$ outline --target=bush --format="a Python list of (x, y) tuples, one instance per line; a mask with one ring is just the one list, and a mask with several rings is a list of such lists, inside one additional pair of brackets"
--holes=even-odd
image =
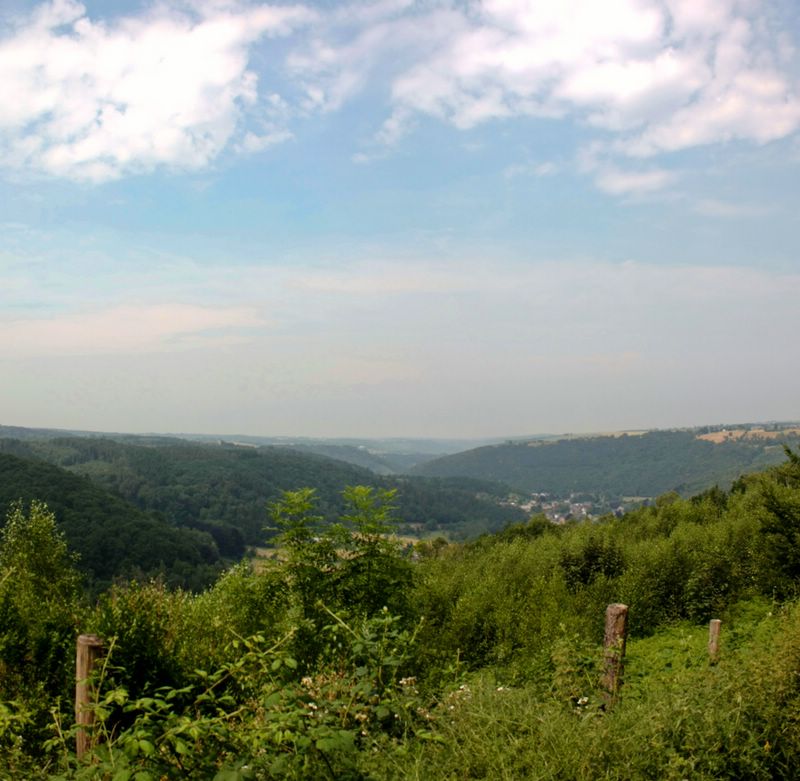
[(27, 749), (35, 752), (44, 726), (50, 717), (49, 710), (60, 699), (68, 709), (74, 685), (74, 644), (82, 606), (80, 600), (80, 579), (74, 567), (75, 559), (68, 551), (62, 534), (57, 530), (55, 517), (44, 504), (33, 501), (27, 509), (20, 502), (11, 509), (0, 537), (0, 701), (14, 701), (5, 706), (6, 733), (13, 727)]

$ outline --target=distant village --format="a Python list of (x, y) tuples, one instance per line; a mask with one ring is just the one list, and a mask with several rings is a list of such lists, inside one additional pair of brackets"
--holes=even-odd
[(546, 493), (535, 493), (525, 497), (513, 494), (501, 504), (517, 507), (531, 515), (544, 514), (552, 523), (561, 524), (574, 520), (593, 519), (610, 513), (620, 517), (628, 510), (649, 503), (650, 497), (626, 497), (613, 500), (606, 497), (598, 497), (584, 493), (574, 493), (566, 497), (555, 497)]

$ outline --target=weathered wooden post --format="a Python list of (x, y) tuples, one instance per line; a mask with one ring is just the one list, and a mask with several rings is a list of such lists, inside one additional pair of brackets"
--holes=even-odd
[(611, 705), (616, 701), (622, 681), (627, 630), (628, 605), (616, 603), (607, 606), (605, 617), (604, 654), (603, 676), (601, 682), (605, 692), (606, 705)]
[(719, 657), (719, 648), (721, 625), (721, 619), (711, 619), (709, 626), (708, 653), (711, 664), (716, 664)]
[(76, 668), (75, 709), (76, 722), (79, 728), (76, 734), (76, 752), (79, 760), (93, 744), (91, 734), (85, 728), (90, 728), (94, 722), (94, 713), (91, 707), (93, 695), (90, 679), (97, 660), (101, 657), (103, 649), (102, 641), (97, 635), (89, 634), (83, 634), (77, 638)]

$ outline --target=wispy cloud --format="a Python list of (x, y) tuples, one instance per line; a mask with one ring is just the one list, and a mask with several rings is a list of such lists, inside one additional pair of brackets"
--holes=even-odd
[(208, 307), (175, 304), (171, 305), (126, 305), (95, 311), (0, 321), (0, 357), (29, 356), (101, 355), (163, 352), (189, 348), (217, 346), (241, 339), (241, 330), (265, 326), (263, 318), (253, 308), (237, 307)]
[[(162, 264), (145, 275), (131, 270), (117, 294), (119, 302), (104, 309), (7, 316), (0, 324), (0, 354), (5, 364), (0, 396), (5, 413), (22, 421), (34, 408), (51, 411), (52, 424), (108, 428), (136, 418), (147, 430), (204, 430), (241, 430), (340, 435), (346, 432), (491, 435), (529, 430), (580, 430), (752, 418), (768, 410), (787, 415), (796, 407), (798, 350), (786, 335), (797, 331), (800, 275), (753, 267), (589, 261), (525, 263), (475, 256), (448, 263), (424, 257), (339, 263), (335, 268), (293, 264), (271, 269), (258, 265), (193, 266), (176, 259), (174, 268)], [(169, 301), (201, 301), (208, 290), (226, 305), (174, 304)], [(114, 387), (119, 409), (108, 409), (108, 383)], [(163, 303), (141, 305), (156, 288)], [(144, 411), (142, 397), (159, 400)]]
[(704, 216), (724, 219), (753, 218), (763, 217), (772, 211), (770, 207), (751, 203), (733, 202), (716, 199), (701, 199), (694, 206), (694, 211)]
[(662, 169), (634, 170), (621, 170), (614, 166), (605, 166), (595, 175), (595, 181), (598, 187), (605, 192), (615, 195), (638, 195), (650, 193), (661, 190), (678, 180), (678, 175), (674, 172)]

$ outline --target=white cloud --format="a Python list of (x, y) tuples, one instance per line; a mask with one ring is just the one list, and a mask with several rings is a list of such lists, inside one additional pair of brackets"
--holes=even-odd
[(264, 130), (243, 136), (243, 148), (262, 148), (285, 137), (285, 128), (271, 126), (273, 121), (282, 121), (284, 112), (275, 110), (274, 100), (259, 101), (257, 74), (248, 68), (248, 48), (264, 36), (284, 35), (314, 16), (302, 6), (252, 6), (235, 3), (195, 3), (192, 11), (159, 4), (139, 16), (127, 16), (108, 22), (91, 20), (83, 6), (73, 0), (53, 0), (38, 7), (30, 17), (18, 21), (13, 33), (0, 40), (0, 79), (5, 93), (0, 109), (0, 162), (8, 168), (28, 169), (76, 179), (101, 181), (152, 170), (161, 165), (190, 169), (205, 167), (241, 134), (242, 117), (252, 114)]
[(654, 192), (662, 189), (676, 181), (678, 177), (676, 173), (660, 169), (652, 169), (640, 171), (625, 171), (611, 166), (602, 168), (595, 178), (596, 185), (603, 191), (615, 195), (636, 195)]
[[(0, 41), (0, 80), (5, 90), (0, 112), (0, 165), (96, 182), (162, 167), (199, 169), (209, 165), (226, 149), (249, 154), (292, 137), (290, 121), (341, 108), (363, 92), (387, 105), (382, 119), (374, 118), (377, 147), (397, 145), (425, 115), (465, 130), (490, 121), (522, 117), (569, 118), (595, 130), (595, 154), (620, 170), (624, 158), (650, 158), (698, 146), (741, 140), (761, 144), (787, 137), (800, 129), (800, 106), (793, 44), (760, 3), (742, 0), (484, 0), (462, 4), (441, 0), (360, 0), (312, 10), (302, 5), (276, 5), (244, 0), (194, 0), (179, 4), (159, 3), (136, 15), (93, 19), (76, 0), (51, 0), (17, 21)], [(653, 189), (660, 179), (654, 174), (630, 174), (630, 188), (614, 173), (596, 179), (608, 192)], [(266, 38), (295, 34), (284, 48), (266, 49)], [(286, 94), (262, 86), (280, 73)], [(362, 162), (381, 155), (367, 148), (352, 158)]]
[(239, 150), (250, 153), (261, 151), (269, 147), (286, 141), (292, 138), (292, 133), (287, 130), (278, 130), (258, 135), (250, 131), (246, 132), (238, 148)]
[(170, 351), (192, 347), (207, 347), (231, 342), (241, 329), (254, 328), (265, 324), (255, 309), (248, 307), (205, 307), (177, 304), (159, 304), (146, 306), (122, 305), (97, 311), (0, 321), (0, 357), (47, 356), (144, 353)]
[[(648, 156), (737, 139), (763, 144), (790, 135), (800, 129), (800, 102), (785, 33), (773, 30), (760, 3), (724, 0), (485, 0), (469, 4), (463, 11), (445, 3), (422, 4), (398, 17), (396, 6), (382, 16), (374, 5), (370, 31), (351, 36), (336, 23), (318, 31), (313, 45), (294, 61), (298, 70), (328, 105), (337, 105), (367, 83), (370, 70), (390, 79), (390, 113), (376, 134), (377, 143), (394, 145), (413, 129), (416, 116), (427, 115), (464, 129), (489, 121), (525, 116), (574, 118), (606, 133), (603, 153), (607, 160)], [(653, 189), (660, 180), (654, 173), (631, 175), (641, 189)], [(612, 192), (621, 178), (610, 175), (600, 178)]]
[(763, 217), (771, 211), (770, 207), (749, 203), (742, 203), (732, 202), (716, 199), (702, 199), (694, 205), (694, 211), (704, 216), (726, 219), (751, 218)]

